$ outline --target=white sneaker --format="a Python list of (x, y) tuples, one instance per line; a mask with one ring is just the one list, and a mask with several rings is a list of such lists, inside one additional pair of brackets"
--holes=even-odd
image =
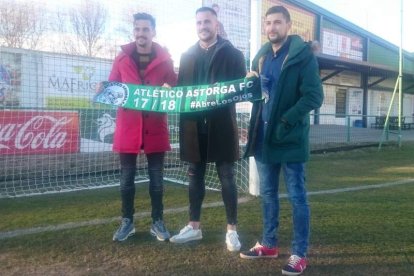
[(188, 225), (183, 228), (183, 229), (180, 230), (179, 234), (172, 236), (169, 240), (170, 242), (175, 243), (184, 243), (195, 240), (201, 240), (202, 238), (202, 233), (201, 229), (192, 229), (194, 228), (190, 225)]
[(228, 230), (226, 236), (226, 241), (227, 249), (232, 252), (235, 252), (240, 250), (241, 246), (241, 244), (238, 238), (239, 238), (237, 231), (232, 230)]

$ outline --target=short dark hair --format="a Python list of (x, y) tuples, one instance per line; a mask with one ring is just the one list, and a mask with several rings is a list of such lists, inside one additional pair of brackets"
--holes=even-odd
[(151, 15), (147, 13), (137, 13), (133, 15), (134, 22), (138, 20), (148, 20), (153, 28), (154, 30), (156, 26), (156, 23), (155, 18)]
[(268, 9), (265, 15), (266, 16), (270, 15), (271, 14), (277, 13), (281, 13), (285, 18), (287, 22), (290, 22), (291, 20), (289, 11), (283, 6), (272, 6), (272, 7)]
[(217, 18), (217, 14), (216, 12), (213, 8), (205, 6), (203, 7), (202, 7), (196, 10), (196, 14), (198, 14), (200, 12), (209, 12), (216, 16)]

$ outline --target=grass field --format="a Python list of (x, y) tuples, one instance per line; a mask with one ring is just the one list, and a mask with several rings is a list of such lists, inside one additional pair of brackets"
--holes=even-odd
[[(144, 215), (136, 221), (137, 234), (123, 243), (115, 243), (111, 241), (112, 234), (118, 225), (117, 219), (112, 219), (119, 215), (119, 197), (117, 188), (104, 189), (24, 198), (0, 199), (0, 236), (7, 232), (27, 228), (61, 225), (67, 223), (79, 223), (101, 219), (100, 224), (0, 239), (0, 275), (280, 275), (281, 268), (289, 255), (289, 247), (291, 236), (290, 205), (284, 197), (281, 202), (280, 243), (281, 255), (278, 259), (253, 261), (240, 259), (238, 254), (227, 252), (224, 245), (225, 221), (224, 207), (205, 208), (202, 215), (203, 241), (180, 245), (156, 241), (149, 235), (150, 218)], [(357, 149), (352, 151), (313, 155), (308, 165), (308, 191), (314, 192), (358, 187), (407, 180), (405, 184), (346, 192), (326, 193), (309, 196), (312, 213), (311, 224), (311, 246), (309, 254), (310, 265), (303, 275), (414, 275), (414, 144), (406, 143), (402, 148), (386, 147), (379, 153), (376, 148)], [(239, 205), (239, 232), (243, 250), (249, 249), (260, 238), (261, 230), (260, 199), (241, 194), (251, 200)], [(187, 187), (170, 184), (166, 185), (165, 208), (187, 207)], [(187, 211), (165, 214), (167, 225), (173, 234), (187, 223)], [(139, 214), (150, 211), (146, 185), (139, 185), (136, 203), (136, 209)], [(211, 191), (206, 196), (206, 203), (221, 202), (221, 194)]]

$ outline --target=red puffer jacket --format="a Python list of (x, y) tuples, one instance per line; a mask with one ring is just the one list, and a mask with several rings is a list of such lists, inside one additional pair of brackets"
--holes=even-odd
[[(171, 150), (169, 142), (169, 137), (167, 117), (167, 113), (161, 113), (131, 110), (119, 108), (117, 112), (116, 123), (113, 146), (114, 152), (127, 153), (141, 153), (142, 149), (145, 154), (157, 152), (163, 152)], [(173, 63), (168, 52), (156, 43), (152, 43), (156, 53), (156, 58), (146, 67), (144, 78), (140, 78), (137, 67), (131, 56), (136, 46), (135, 42), (121, 46), (122, 51), (115, 60), (109, 77), (109, 81), (116, 81), (126, 83), (160, 86), (167, 82), (171, 86), (176, 86), (177, 77), (173, 68)]]

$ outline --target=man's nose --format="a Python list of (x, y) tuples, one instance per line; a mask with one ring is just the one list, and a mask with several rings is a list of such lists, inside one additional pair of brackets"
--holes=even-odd
[(136, 29), (138, 30), (135, 30), (135, 33), (139, 36), (144, 34), (144, 31), (140, 29)]

